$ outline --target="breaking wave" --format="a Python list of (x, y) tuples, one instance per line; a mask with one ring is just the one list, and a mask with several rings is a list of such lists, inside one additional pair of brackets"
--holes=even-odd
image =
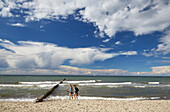
[[(112, 98), (100, 97), (91, 97), (83, 96), (79, 96), (79, 99), (82, 100), (113, 100), (122, 101), (126, 101), (141, 100), (149, 100), (160, 99), (160, 97), (141, 97), (127, 98), (116, 98), (110, 97)], [(4, 101), (19, 102), (34, 102), (35, 100), (35, 98), (16, 98), (18, 99), (13, 98), (9, 98), (7, 99), (0, 99), (0, 101)], [(58, 99), (62, 100), (66, 100), (70, 98), (67, 96), (52, 96), (46, 99), (47, 100), (60, 100)]]
[[(105, 83), (100, 80), (84, 80), (80, 81), (64, 81), (64, 83), (59, 85), (61, 86), (60, 87), (64, 86), (68, 86), (70, 84), (77, 84), (79, 86), (87, 86), (102, 87), (102, 86), (112, 88), (124, 87), (126, 86), (138, 88), (153, 87), (170, 87), (170, 84), (161, 84), (158, 82), (147, 82), (143, 83), (137, 82), (139, 83), (133, 82), (119, 82), (109, 83)], [(41, 81), (39, 82), (19, 82), (15, 84), (16, 83), (12, 84), (11, 83), (7, 84), (9, 83), (0, 84), (0, 88), (10, 87), (13, 88), (21, 88), (19, 87), (26, 88), (32, 88), (36, 89), (37, 88), (41, 88), (48, 89), (54, 86), (60, 82), (58, 81)]]

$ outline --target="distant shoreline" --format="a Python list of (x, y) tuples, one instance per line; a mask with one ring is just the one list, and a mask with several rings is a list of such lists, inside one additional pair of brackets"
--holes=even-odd
[(0, 74), (0, 76), (56, 76), (65, 77), (63, 76), (69, 77), (70, 76), (70, 77), (74, 76), (79, 77), (170, 77), (170, 76), (152, 76), (144, 75), (146, 76), (142, 75), (144, 76), (139, 76), (125, 75), (113, 75), (115, 76), (111, 75), (113, 76), (109, 75), (94, 75), (96, 76), (92, 75), (37, 75), (38, 74), (34, 75), (30, 75), (26, 74), (28, 75), (24, 75), (14, 74), (15, 75), (9, 74)]

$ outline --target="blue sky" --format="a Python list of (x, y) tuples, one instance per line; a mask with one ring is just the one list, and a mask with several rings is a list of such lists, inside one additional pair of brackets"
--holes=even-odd
[(141, 1), (135, 0), (133, 2), (129, 0), (125, 1), (114, 0), (89, 0), (85, 1), (81, 0), (33, 0), (2, 0), (0, 3), (0, 74), (56, 74), (91, 75), (166, 75), (170, 75), (170, 32), (169, 28), (170, 24), (170, 15), (167, 10), (170, 10), (169, 1), (165, 0), (160, 1), (152, 0), (145, 0)]

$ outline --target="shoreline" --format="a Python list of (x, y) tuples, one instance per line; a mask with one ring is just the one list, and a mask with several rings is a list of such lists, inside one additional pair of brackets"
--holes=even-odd
[(51, 111), (52, 112), (59, 112), (57, 111), (64, 112), (82, 112), (80, 111), (87, 112), (89, 111), (94, 112), (136, 112), (159, 112), (170, 112), (170, 106), (169, 108), (170, 102), (170, 100), (142, 100), (128, 101), (124, 101), (106, 100), (54, 100), (50, 101), (46, 101), (38, 103), (28, 102), (16, 102), (0, 101), (0, 112), (15, 112), (13, 111), (22, 112), (35, 112), (40, 111), (47, 112)]
[[(79, 96), (79, 98), (78, 96), (79, 100), (99, 100), (114, 101), (135, 101), (150, 100), (170, 100), (169, 98), (157, 97), (99, 97), (83, 96)], [(6, 98), (4, 99), (0, 99), (0, 102), (34, 102), (36, 98)], [(45, 101), (49, 101), (64, 100), (68, 100), (69, 98), (69, 96), (51, 96), (44, 100)], [(73, 100), (75, 100), (74, 98)]]

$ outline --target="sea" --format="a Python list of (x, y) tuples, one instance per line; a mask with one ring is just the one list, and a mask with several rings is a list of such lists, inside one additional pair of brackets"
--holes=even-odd
[(37, 98), (49, 91), (49, 89), (58, 84), (61, 80), (66, 79), (66, 81), (62, 82), (64, 83), (59, 85), (59, 87), (55, 89), (53, 93), (47, 98), (44, 100), (48, 100), (69, 99), (68, 95), (69, 93), (67, 91), (69, 87), (69, 84), (73, 85), (77, 85), (79, 89), (79, 99), (89, 99), (94, 100), (92, 99), (111, 100), (169, 100), (170, 98), (170, 77), (144, 76), (56, 76), (52, 75), (48, 76), (44, 75), (0, 75), (0, 101), (8, 101), (29, 102), (33, 102)]

